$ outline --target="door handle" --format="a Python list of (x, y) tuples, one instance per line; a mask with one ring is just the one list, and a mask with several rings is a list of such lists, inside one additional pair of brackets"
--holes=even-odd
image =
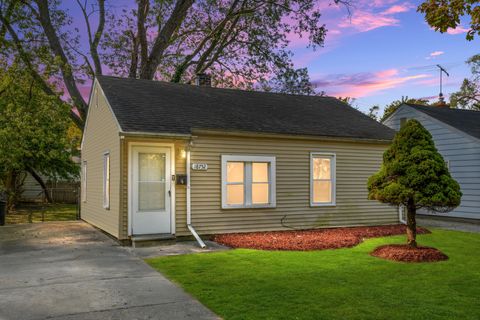
[(171, 190), (169, 190), (168, 193), (169, 197), (171, 197)]

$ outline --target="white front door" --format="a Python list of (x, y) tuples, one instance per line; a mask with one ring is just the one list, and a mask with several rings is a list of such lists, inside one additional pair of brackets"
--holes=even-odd
[(159, 147), (133, 147), (132, 154), (133, 159), (132, 164), (132, 216), (131, 226), (133, 235), (150, 234), (171, 233), (171, 175), (170, 160), (171, 154), (169, 148)]

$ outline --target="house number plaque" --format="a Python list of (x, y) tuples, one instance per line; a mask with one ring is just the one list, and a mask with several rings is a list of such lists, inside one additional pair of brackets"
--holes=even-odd
[(193, 163), (192, 165), (192, 169), (195, 170), (201, 171), (205, 171), (209, 168), (208, 167), (207, 163)]

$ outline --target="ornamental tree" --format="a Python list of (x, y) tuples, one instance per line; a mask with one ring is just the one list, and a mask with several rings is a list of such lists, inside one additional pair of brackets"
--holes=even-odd
[(70, 106), (65, 103), (60, 103), (57, 98), (46, 94), (23, 66), (14, 63), (10, 66), (0, 59), (0, 192), (7, 193), (7, 201), (9, 209), (13, 206), (21, 190), (22, 178), (26, 172), (30, 173), (42, 187), (47, 198), (46, 186), (41, 177), (71, 179), (78, 175), (78, 165), (72, 161), (72, 156), (78, 155), (77, 148), (78, 139), (69, 132), (73, 122), (69, 119)]
[(412, 119), (407, 122), (396, 135), (391, 146), (384, 152), (382, 168), (368, 180), (369, 199), (376, 200), (398, 206), (403, 205), (407, 210), (407, 243), (412, 247), (416, 247), (416, 211), (421, 208), (436, 212), (447, 212), (452, 210), (460, 204), (462, 194), (459, 185), (451, 176), (443, 158), (436, 149), (431, 134), (416, 120)]

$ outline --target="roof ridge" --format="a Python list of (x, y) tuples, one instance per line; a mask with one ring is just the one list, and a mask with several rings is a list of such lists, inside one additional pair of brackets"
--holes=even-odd
[(407, 105), (414, 107), (421, 107), (430, 108), (433, 110), (443, 110), (460, 111), (469, 112), (473, 112), (475, 113), (480, 112), (480, 110), (465, 109), (459, 108), (441, 107), (428, 105), (415, 104), (409, 103), (404, 103)]
[(178, 83), (161, 80), (153, 80), (133, 78), (125, 77), (121, 77), (110, 75), (97, 75), (96, 78), (109, 78), (121, 80), (125, 80), (143, 82), (159, 84), (163, 84), (175, 86), (179, 86), (197, 88), (201, 90), (205, 89), (208, 90), (217, 90), (234, 91), (238, 91), (257, 94), (278, 95), (298, 97), (305, 97), (321, 99), (332, 99), (344, 102), (333, 96), (321, 95), (307, 95), (287, 93), (274, 92), (255, 90), (248, 90), (237, 88), (225, 88), (221, 87), (201, 86), (184, 83)]

